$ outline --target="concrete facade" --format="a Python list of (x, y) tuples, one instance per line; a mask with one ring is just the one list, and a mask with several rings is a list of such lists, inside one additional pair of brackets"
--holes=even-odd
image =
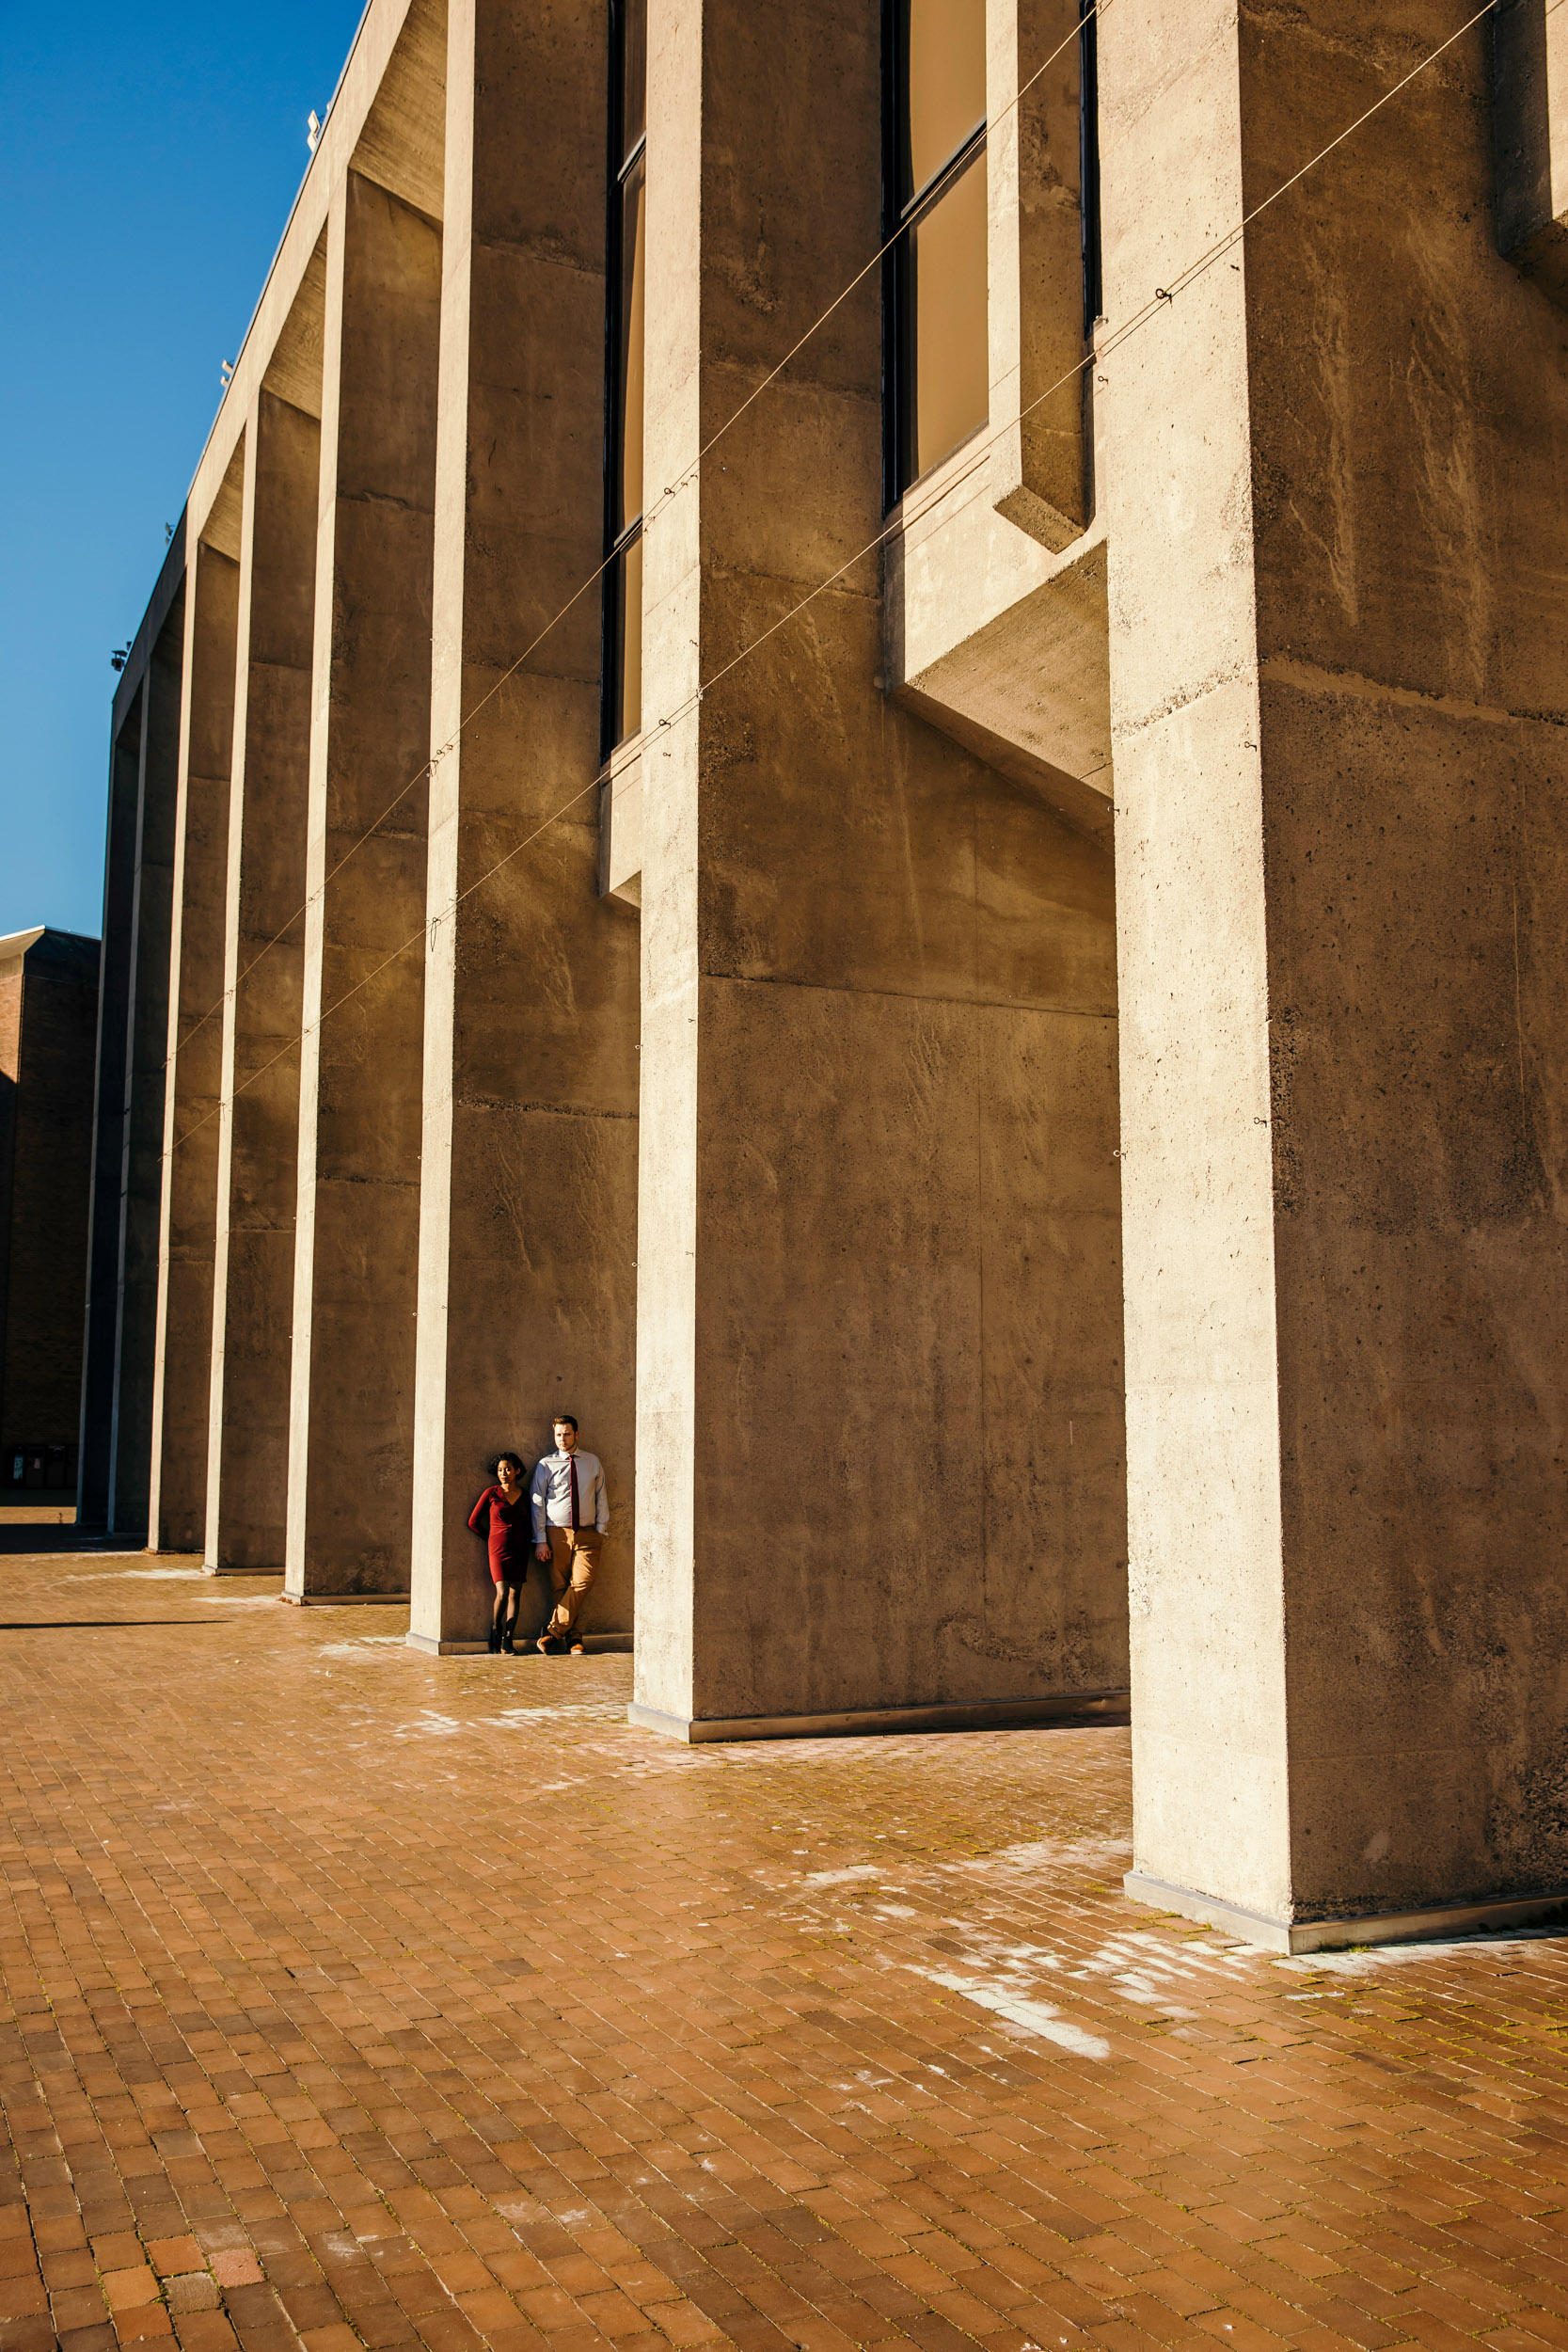
[[(614, 1516), (588, 1629), (637, 1644), (634, 1721), (687, 1740), (1134, 1713), (1138, 1898), (1291, 1942), (1568, 1899), (1560, 1136), (1553, 1077), (1568, 1031), (1551, 946), (1560, 923), (1564, 525), (1550, 489), (1568, 385), (1556, 286), (1559, 34), (1524, 4), (1452, 40), (1433, 0), (1376, 27), (1340, 0), (1289, 11), (1117, 0), (1085, 29), (1070, 0), (985, 0), (901, 14), (879, 0), (646, 0), (646, 230), (635, 296), (641, 493), (639, 728), (601, 673), (608, 358), (631, 330), (607, 230), (642, 15), (633, 1), (372, 0), (194, 482), (181, 541), (117, 701), (105, 972), (120, 976), (98, 1129), (162, 1126), (151, 1338), (105, 1356), (97, 1275), (88, 1324), (87, 1457), (148, 1500), (150, 1540), (284, 1577), (301, 1603), (410, 1593), (412, 1643), (436, 1654), (483, 1647), (489, 1583), (466, 1516), (499, 1445), (538, 1454), (561, 1408), (607, 1464)], [(912, 364), (883, 312), (890, 153), (931, 32), (983, 47), (985, 126), (953, 124), (984, 264), (987, 421), (890, 501), (891, 411)], [(125, 878), (167, 842), (169, 909), (135, 946)], [(157, 1071), (126, 1041), (135, 988), (167, 1037)], [(888, 267), (947, 200), (939, 172)]]
[(99, 989), (100, 942), (42, 927), (0, 939), (0, 1496), (19, 1498), (42, 1487), (64, 1503), (76, 1496), (78, 1423), (91, 1175), (95, 1033)]

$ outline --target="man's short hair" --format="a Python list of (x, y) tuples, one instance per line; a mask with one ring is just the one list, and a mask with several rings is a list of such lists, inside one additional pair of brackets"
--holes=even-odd
[(557, 1413), (553, 1418), (553, 1425), (559, 1425), (562, 1424), (570, 1426), (575, 1434), (578, 1430), (578, 1424), (576, 1417), (568, 1413)]

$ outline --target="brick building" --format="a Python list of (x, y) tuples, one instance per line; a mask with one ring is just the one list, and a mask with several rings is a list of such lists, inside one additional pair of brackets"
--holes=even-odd
[(0, 939), (0, 1499), (23, 1501), (38, 1493), (63, 1503), (75, 1500), (94, 1092), (94, 1054), (99, 973), (99, 942), (41, 926)]
[(1267, 1935), (1543, 1900), (1568, 1886), (1562, 1054), (1568, 521), (1556, 490), (1568, 382), (1558, 281), (1561, 15), (1514, 0), (1492, 23), (1433, 0), (1388, 11), (1070, 0), (370, 0), (117, 697), (108, 957), (118, 1044), (98, 1139), (128, 1167), (121, 1232), (95, 1232), (87, 1452), (95, 1505), (224, 1570), (278, 1568), (297, 1601), (409, 1590), (416, 1645), (482, 1647), (487, 1587), (464, 1516), (498, 1443), (538, 1451), (562, 1405), (609, 1465), (616, 1516), (595, 1606), (608, 1630), (637, 1628), (637, 1721), (684, 1738), (1051, 1718), (1133, 1704), (1141, 1891)]

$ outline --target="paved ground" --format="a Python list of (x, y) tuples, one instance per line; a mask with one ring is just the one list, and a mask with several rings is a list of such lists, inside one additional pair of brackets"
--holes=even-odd
[(10, 2136), (0, 2195), (0, 2347), (86, 2352), (173, 2333), (190, 2352), (350, 2352), (354, 2344), (660, 2352), (732, 2343), (751, 2352), (911, 2343), (922, 2352), (1038, 2352), (1225, 2340), (1237, 2346), (1568, 2345), (1568, 2248), (1563, 2239), (1568, 1943), (1550, 1937), (1285, 1963), (1128, 1907), (1115, 1891), (1127, 1855), (1127, 1734), (1101, 1729), (681, 1750), (625, 1726), (629, 1659), (423, 1661), (404, 1649), (393, 1611), (291, 1612), (259, 1581), (215, 1586), (175, 1565), (88, 1556), (0, 1562), (0, 2080)]

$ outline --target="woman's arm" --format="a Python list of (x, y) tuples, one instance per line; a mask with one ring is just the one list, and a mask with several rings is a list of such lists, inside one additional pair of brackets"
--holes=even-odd
[(468, 1527), (475, 1532), (483, 1534), (487, 1534), (491, 1502), (496, 1490), (493, 1486), (487, 1486), (477, 1502), (467, 1522)]

